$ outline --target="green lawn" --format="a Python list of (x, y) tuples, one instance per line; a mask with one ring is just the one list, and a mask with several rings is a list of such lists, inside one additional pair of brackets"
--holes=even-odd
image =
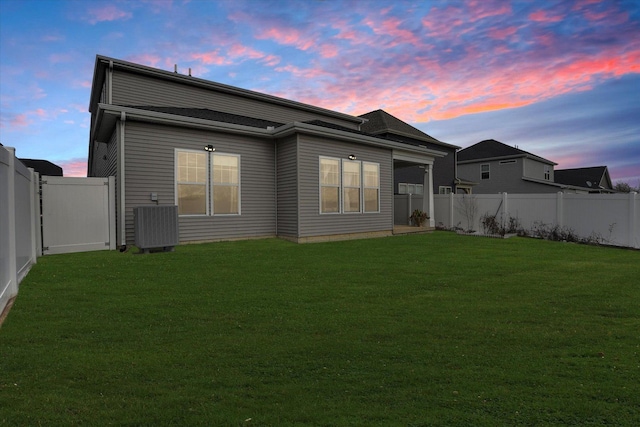
[(174, 253), (145, 254), (98, 252), (42, 257), (23, 282), (17, 300), (0, 331), (0, 425), (49, 425), (362, 426), (402, 426), (599, 425), (640, 426), (640, 252), (520, 238), (502, 240), (438, 233), (356, 241), (299, 245), (276, 239), (179, 246)]

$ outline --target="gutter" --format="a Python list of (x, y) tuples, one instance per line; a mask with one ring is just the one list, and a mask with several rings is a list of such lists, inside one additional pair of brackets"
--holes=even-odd
[(283, 138), (299, 132), (321, 137), (332, 136), (343, 141), (363, 144), (410, 153), (414, 153), (436, 157), (444, 157), (449, 153), (426, 148), (365, 135), (355, 134), (350, 132), (298, 122), (292, 122), (276, 128), (259, 128), (204, 119), (181, 116), (165, 113), (107, 104), (99, 104), (98, 124), (102, 123), (104, 115), (111, 115), (118, 118), (125, 112), (127, 120), (134, 120), (208, 130), (212, 130), (272, 139)]

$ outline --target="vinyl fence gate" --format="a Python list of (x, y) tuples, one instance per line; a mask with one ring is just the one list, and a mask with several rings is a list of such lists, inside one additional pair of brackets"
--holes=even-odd
[(42, 187), (42, 254), (54, 254), (100, 250), (112, 250), (116, 248), (115, 227), (115, 184), (114, 177), (104, 178), (78, 178), (43, 176), (41, 181)]

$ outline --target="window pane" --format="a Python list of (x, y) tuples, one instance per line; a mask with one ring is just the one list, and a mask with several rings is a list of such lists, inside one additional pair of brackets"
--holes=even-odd
[(238, 177), (238, 166), (239, 160), (237, 156), (231, 156), (214, 154), (213, 157), (213, 182), (217, 184), (225, 183), (228, 184), (236, 184), (239, 182)]
[(424, 193), (423, 188), (424, 186), (421, 184), (416, 184), (415, 193), (415, 194), (420, 195)]
[(344, 161), (343, 164), (343, 186), (348, 187), (360, 187), (360, 162), (348, 162)]
[(405, 183), (400, 183), (399, 186), (399, 194), (406, 194), (408, 193), (407, 188), (407, 184)]
[(178, 184), (178, 199), (179, 215), (187, 215), (206, 214), (206, 197), (205, 193), (206, 185), (200, 185)]
[(344, 188), (344, 212), (360, 212), (360, 188)]
[(368, 188), (364, 190), (365, 204), (365, 212), (377, 212), (379, 208), (378, 197), (378, 189), (370, 189)]
[(339, 161), (334, 159), (320, 159), (320, 177), (321, 185), (339, 185)]
[(339, 212), (339, 187), (321, 187), (321, 213), (332, 213)]
[(214, 214), (239, 214), (239, 188), (236, 186), (214, 186), (213, 195), (213, 204)]
[(364, 170), (364, 183), (366, 187), (378, 187), (379, 183), (378, 165), (365, 163), (363, 168)]

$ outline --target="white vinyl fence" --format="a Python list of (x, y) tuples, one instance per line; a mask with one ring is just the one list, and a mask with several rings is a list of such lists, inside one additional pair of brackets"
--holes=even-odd
[[(448, 228), (454, 227), (482, 231), (481, 218), (486, 214), (495, 215), (498, 221), (508, 222), (510, 218), (516, 218), (522, 229), (531, 230), (537, 225), (558, 226), (572, 230), (578, 237), (585, 238), (598, 235), (604, 243), (635, 248), (640, 248), (640, 197), (637, 193), (615, 194), (512, 194), (493, 194), (463, 195), (462, 194), (434, 195), (434, 213), (436, 225)], [(466, 215), (475, 208), (475, 216)]]
[(25, 277), (31, 267), (37, 260), (40, 234), (38, 176), (33, 169), (27, 168), (15, 157), (15, 149), (6, 147), (0, 147), (0, 312), (2, 312), (11, 298), (17, 294), (20, 281)]

